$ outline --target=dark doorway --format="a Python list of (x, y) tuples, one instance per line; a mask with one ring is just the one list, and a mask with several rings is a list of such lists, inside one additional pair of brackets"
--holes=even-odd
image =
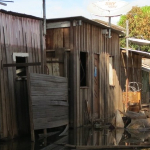
[[(17, 121), (18, 125), (19, 135), (23, 136), (25, 135), (29, 135), (30, 133), (29, 115), (29, 110), (28, 99), (27, 84), (27, 80), (26, 67), (22, 66), (18, 66), (20, 67), (16, 67), (16, 72), (15, 89), (16, 102), (17, 116)], [(26, 63), (26, 59), (28, 58), (24, 57), (16, 57), (16, 63)]]

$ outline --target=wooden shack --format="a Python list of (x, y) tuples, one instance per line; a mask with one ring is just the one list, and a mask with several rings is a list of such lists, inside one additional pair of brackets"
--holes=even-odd
[(119, 42), (119, 36), (123, 33), (121, 28), (111, 27), (111, 38), (108, 37), (108, 33), (109, 27), (101, 22), (90, 20), (86, 18), (78, 16), (80, 17), (75, 17), (52, 19), (48, 19), (47, 22), (46, 50), (47, 73), (53, 75), (68, 77), (69, 83), (69, 111), (70, 127), (79, 127), (84, 125), (99, 118), (103, 121), (109, 121), (111, 120), (116, 109), (123, 110), (121, 82), (121, 54)]
[[(142, 66), (142, 59), (145, 59), (149, 61), (150, 56), (148, 52), (141, 51), (137, 50), (128, 49), (129, 54), (128, 61), (128, 70), (127, 67), (127, 63), (126, 50), (127, 49), (123, 48), (121, 50), (121, 86), (123, 93), (124, 91), (123, 100), (124, 105), (127, 97), (128, 109), (132, 111), (138, 112), (142, 109), (142, 105), (145, 104), (149, 104), (149, 95), (147, 99), (145, 95), (149, 94), (149, 81), (148, 83), (149, 77), (149, 73), (143, 72), (143, 70), (148, 71), (148, 67), (147, 67), (143, 64)], [(126, 80), (128, 76), (128, 94), (126, 97)]]
[(43, 67), (43, 60), (45, 45), (43, 36), (42, 21), (41, 19), (33, 16), (0, 10), (0, 64), (1, 68), (0, 69), (0, 139), (9, 138), (13, 138), (19, 135), (25, 135), (30, 133), (29, 108), (28, 99), (27, 76), (28, 72), (33, 73), (42, 73), (44, 68)]
[(146, 58), (143, 58), (142, 61), (142, 83), (144, 88), (142, 90), (142, 96), (141, 94), (143, 102), (144, 103), (149, 103), (150, 101), (150, 59)]

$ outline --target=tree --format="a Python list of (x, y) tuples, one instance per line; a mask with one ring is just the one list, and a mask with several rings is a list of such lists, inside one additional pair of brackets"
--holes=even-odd
[[(126, 20), (129, 20), (129, 36), (131, 37), (140, 38), (140, 39), (142, 38), (148, 40), (150, 40), (150, 6), (139, 7), (135, 6), (125, 15), (121, 16), (120, 21), (119, 19), (118, 25), (119, 25), (125, 28), (126, 26)], [(150, 51), (150, 46), (140, 46), (141, 50), (146, 51)], [(132, 44), (130, 44), (130, 47), (136, 49), (138, 49), (138, 45)], [(121, 42), (121, 46), (124, 47), (125, 47), (125, 39), (122, 39)]]

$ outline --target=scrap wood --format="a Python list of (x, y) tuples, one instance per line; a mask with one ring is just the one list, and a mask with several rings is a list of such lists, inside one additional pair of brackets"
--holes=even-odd
[(145, 142), (144, 139), (149, 139), (150, 137), (150, 131), (142, 132), (144, 131), (134, 130), (127, 130), (127, 132), (131, 135), (130, 138), (137, 139), (139, 139)]
[(146, 111), (145, 114), (147, 117), (148, 118), (150, 118), (150, 112)]
[(127, 127), (127, 129), (128, 129), (132, 130), (130, 129), (134, 130), (132, 129), (137, 130), (143, 131), (150, 130), (150, 118), (146, 118), (148, 119), (132, 119), (131, 122)]
[(59, 136), (63, 136), (66, 135), (67, 132), (69, 128), (69, 124), (67, 124), (64, 130)]
[(117, 128), (124, 128), (124, 123), (121, 115), (119, 110), (116, 110), (115, 115), (115, 117), (113, 117), (112, 122), (111, 122), (114, 127)]
[(61, 131), (57, 131), (55, 132), (51, 132), (46, 134), (42, 133), (44, 134), (39, 134), (39, 139), (48, 138), (46, 137), (52, 136), (59, 133)]
[(122, 112), (119, 110), (120, 112), (121, 113), (125, 116), (130, 118), (133, 119), (146, 119), (147, 118), (145, 114), (140, 112), (139, 113), (131, 111), (126, 111), (126, 113)]
[(130, 111), (128, 111), (124, 114), (126, 114), (126, 116), (131, 118), (132, 119), (146, 119), (147, 118), (145, 114), (140, 112), (138, 113)]
[(91, 123), (92, 122), (91, 113), (90, 107), (88, 101), (89, 100), (85, 100), (86, 104), (86, 106), (88, 117), (88, 121)]
[(89, 146), (85, 145), (81, 146), (77, 145), (63, 144), (58, 144), (68, 148), (80, 150), (91, 150), (98, 149), (96, 150), (105, 149), (122, 149), (137, 148), (149, 148), (149, 145), (131, 145), (127, 146), (123, 145), (113, 146), (115, 145), (102, 146), (98, 145), (100, 146), (96, 146), (88, 145)]

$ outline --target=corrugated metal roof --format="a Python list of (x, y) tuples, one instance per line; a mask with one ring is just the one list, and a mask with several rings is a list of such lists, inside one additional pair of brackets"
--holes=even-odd
[(142, 63), (142, 70), (148, 72), (150, 72), (150, 66)]
[[(64, 21), (77, 20), (81, 20), (85, 22), (89, 23), (102, 28), (103, 29), (109, 29), (109, 26), (99, 22), (92, 20), (89, 19), (82, 16), (75, 16), (73, 17), (59, 18), (57, 18), (47, 19), (47, 23), (53, 22)], [(113, 31), (119, 34), (123, 34), (125, 33), (121, 30), (116, 28), (111, 27), (112, 31)]]
[[(144, 57), (149, 58), (150, 58), (150, 53), (142, 51), (136, 50), (128, 49), (129, 52), (135, 53)], [(122, 51), (126, 51), (126, 48), (121, 48)]]
[(38, 20), (42, 20), (42, 18), (30, 15), (26, 14), (19, 13), (10, 11), (5, 11), (7, 10), (0, 9), (0, 12), (3, 13), (15, 16), (21, 17), (34, 19)]
[(150, 59), (146, 58), (142, 58), (142, 70), (147, 71), (145, 72), (150, 72)]
[[(126, 29), (120, 26), (119, 26), (112, 24), (111, 23), (111, 28), (112, 28), (119, 31), (124, 32), (126, 31)], [(99, 23), (103, 24), (109, 27), (108, 24), (109, 23), (104, 21), (97, 19), (92, 20), (95, 21)]]
[[(139, 55), (143, 56), (144, 58), (142, 58), (142, 68), (143, 71), (150, 72), (150, 53), (142, 51), (136, 50), (128, 49), (128, 51)], [(125, 48), (121, 48), (122, 51), (126, 52), (126, 49)], [(146, 59), (146, 61), (143, 60), (145, 57)], [(148, 58), (148, 59), (147, 60), (147, 58)]]
[(149, 45), (150, 43), (150, 41), (142, 39), (130, 38), (127, 39), (133, 43), (137, 44), (138, 45)]
[[(92, 20), (91, 20), (82, 16), (76, 16), (72, 17), (58, 18), (47, 19), (47, 23), (52, 22), (62, 21), (67, 20), (65, 21), (72, 20), (83, 20), (83, 21), (94, 25), (97, 26), (101, 27), (103, 29), (109, 29), (109, 26), (105, 24), (101, 23), (103, 22), (99, 22)], [(33, 19), (42, 20), (43, 18), (38, 17), (26, 14), (19, 13), (10, 11), (5, 11), (7, 10), (0, 9), (1, 14), (2, 13), (9, 14), (15, 16), (29, 18)], [(123, 30), (120, 30), (120, 28), (114, 27), (113, 26), (111, 27), (112, 31), (113, 31), (119, 34), (124, 34)]]

